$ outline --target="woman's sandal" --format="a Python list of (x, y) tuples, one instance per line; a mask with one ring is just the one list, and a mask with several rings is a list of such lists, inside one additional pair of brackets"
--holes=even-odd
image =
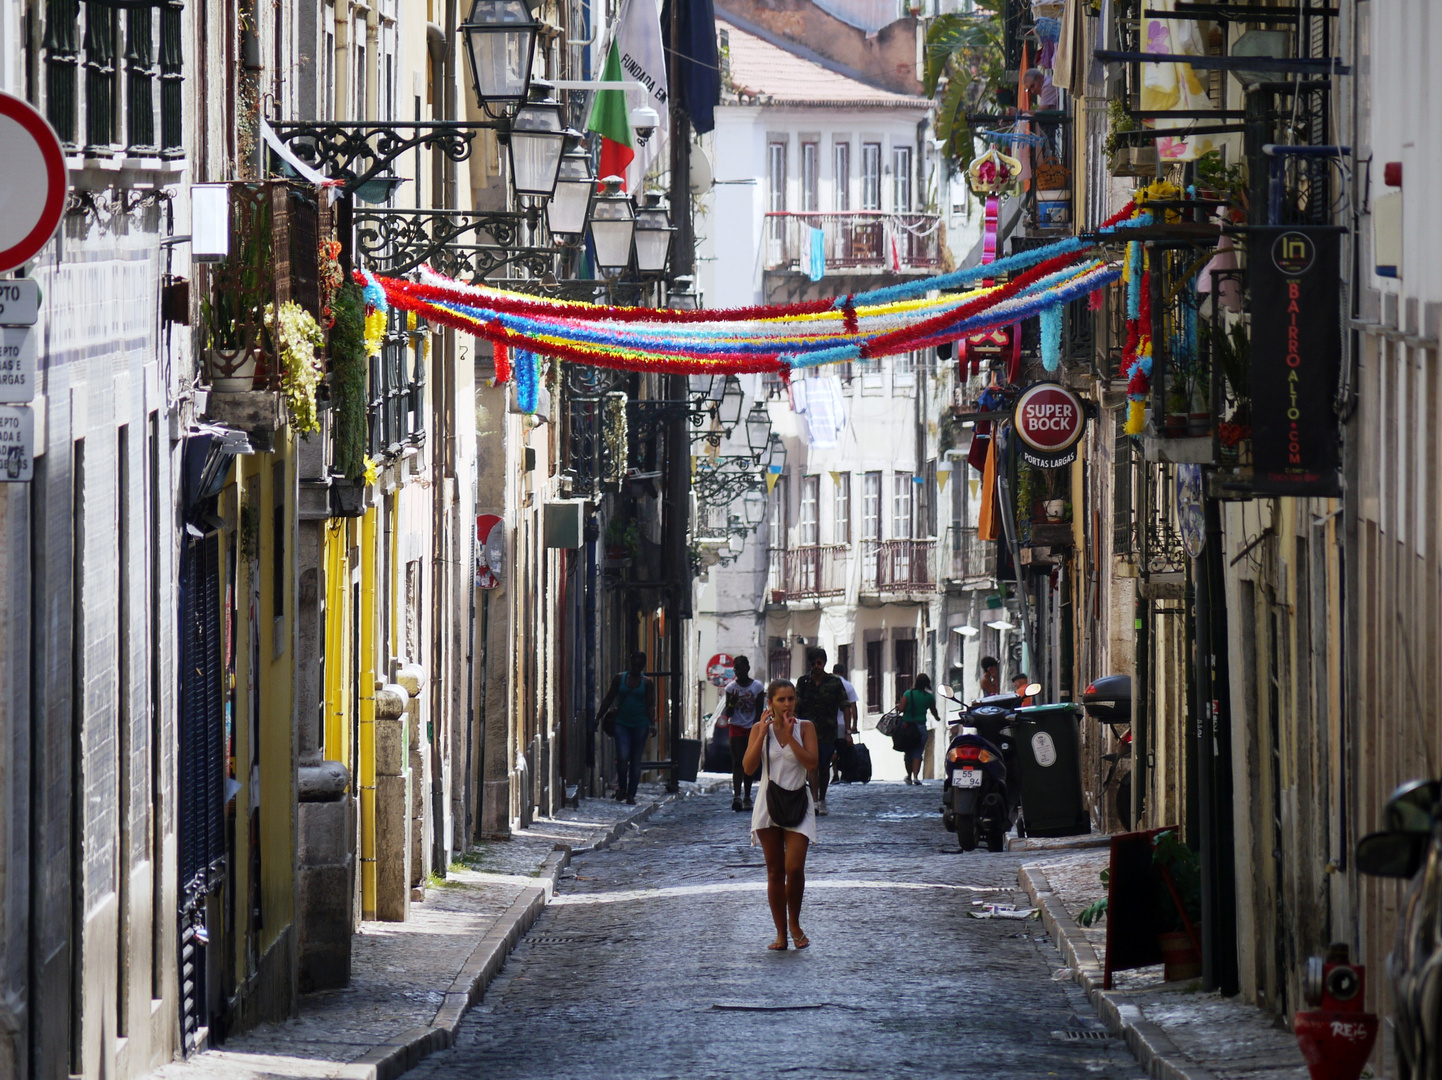
[(768, 950), (777, 951), (785, 951), (789, 947), (785, 937), (781, 937), (766, 946)]
[(806, 949), (809, 945), (809, 938), (805, 934), (797, 935), (793, 933), (793, 937), (794, 945), (797, 950)]

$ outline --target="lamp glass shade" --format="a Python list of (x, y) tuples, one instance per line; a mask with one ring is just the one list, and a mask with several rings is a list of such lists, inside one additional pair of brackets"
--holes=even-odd
[(728, 375), (725, 379), (725, 385), (719, 401), (717, 416), (720, 424), (728, 433), (735, 428), (741, 416), (745, 395), (738, 378)]
[(630, 264), (636, 222), (633, 204), (627, 195), (617, 192), (597, 196), (593, 202), (590, 229), (597, 264), (605, 272), (619, 274)]
[(511, 105), (524, 101), (529, 93), (535, 38), (540, 25), (532, 16), (524, 0), (474, 0), (469, 16), (458, 28), (464, 36), (466, 49), (470, 57), (475, 92), (480, 104)]
[(747, 491), (742, 500), (742, 507), (745, 521), (748, 527), (755, 528), (764, 518), (766, 511), (766, 498), (762, 491), (753, 488)]
[(756, 402), (746, 417), (746, 433), (748, 446), (755, 457), (768, 450), (772, 427), (768, 411), (761, 402)]
[(512, 184), (517, 195), (550, 199), (556, 184), (565, 141), (560, 104), (554, 101), (533, 102), (522, 105), (517, 111), (510, 130), (509, 145)]
[(585, 232), (595, 186), (589, 159), (585, 151), (568, 151), (561, 159), (553, 195), (547, 207), (548, 227), (553, 235), (579, 236)]
[(647, 207), (637, 211), (635, 233), (637, 268), (639, 272), (658, 274), (665, 271), (669, 257), (671, 237), (674, 230), (670, 223), (669, 211), (662, 207)]
[(784, 472), (787, 459), (787, 451), (784, 443), (779, 436), (773, 434), (770, 438), (767, 449), (768, 453), (768, 464), (770, 468), (777, 471)]

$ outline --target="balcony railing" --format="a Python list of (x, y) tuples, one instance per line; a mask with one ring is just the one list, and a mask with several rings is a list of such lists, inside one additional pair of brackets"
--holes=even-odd
[(831, 545), (769, 550), (769, 564), (768, 597), (772, 603), (781, 603), (796, 600), (840, 596), (845, 592), (848, 545)]
[(894, 592), (928, 592), (936, 589), (936, 577), (932, 564), (936, 546), (936, 540), (914, 540), (864, 541), (862, 545), (862, 592), (871, 594)]
[(941, 554), (942, 575), (949, 582), (979, 582), (995, 578), (997, 570), (996, 542), (979, 539), (975, 527), (951, 526), (948, 530)]
[(941, 224), (938, 215), (915, 213), (887, 214), (876, 211), (830, 212), (778, 212), (766, 214), (765, 237), (765, 270), (810, 271), (813, 254), (812, 230), (820, 230), (824, 273), (934, 273), (942, 264)]

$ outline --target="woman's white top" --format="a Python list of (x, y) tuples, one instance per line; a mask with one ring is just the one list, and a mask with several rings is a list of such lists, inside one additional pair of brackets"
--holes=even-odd
[[(807, 783), (807, 771), (799, 762), (791, 746), (782, 746), (772, 727), (767, 733), (763, 749), (762, 782), (756, 794), (751, 825), (752, 847), (758, 844), (757, 830), (775, 826), (769, 816), (766, 797), (766, 785), (773, 781), (786, 788), (793, 789), (807, 786), (807, 813), (800, 825), (786, 830), (806, 835), (811, 842), (816, 842), (815, 811), (814, 802)], [(800, 738), (800, 725), (810, 721), (797, 721), (794, 728), (795, 737)]]

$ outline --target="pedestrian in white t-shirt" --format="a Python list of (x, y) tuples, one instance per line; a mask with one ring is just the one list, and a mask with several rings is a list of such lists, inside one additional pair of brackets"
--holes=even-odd
[[(724, 687), (725, 705), (721, 715), (727, 719), (732, 761), (733, 781), (732, 811), (740, 811), (752, 808), (752, 786), (759, 774), (748, 774), (743, 767), (742, 760), (748, 747), (752, 727), (759, 718), (765, 704), (765, 685), (751, 678), (749, 658), (738, 655), (733, 662), (734, 679)], [(744, 802), (742, 797), (744, 784)]]

